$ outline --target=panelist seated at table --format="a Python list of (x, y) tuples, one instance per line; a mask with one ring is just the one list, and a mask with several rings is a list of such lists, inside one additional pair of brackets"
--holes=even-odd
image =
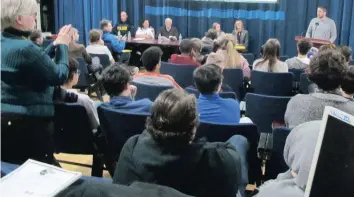
[(128, 21), (128, 16), (126, 12), (124, 11), (122, 11), (120, 15), (120, 22), (116, 24), (114, 28), (113, 29), (113, 34), (118, 35), (119, 31), (121, 35), (122, 36), (127, 36), (128, 32), (130, 32), (133, 28), (133, 27)]
[(181, 41), (179, 49), (180, 49), (181, 54), (175, 54), (171, 55), (171, 57), (170, 62), (176, 64), (193, 65), (198, 67), (201, 64), (197, 61), (196, 56), (196, 52), (193, 47), (194, 43), (189, 39), (185, 39)]
[(214, 29), (217, 33), (217, 37), (219, 38), (225, 35), (225, 31), (224, 33), (221, 29), (221, 25), (220, 24), (215, 22), (214, 24), (213, 22), (212, 29)]
[(136, 32), (135, 37), (137, 38), (154, 39), (154, 30), (150, 25), (148, 20), (144, 20), (141, 24), (141, 25)]
[(232, 34), (233, 35), (235, 36), (236, 41), (238, 45), (243, 45), (247, 48), (248, 48), (249, 42), (249, 34), (247, 30), (245, 30), (242, 20), (236, 20)]
[(173, 23), (171, 18), (166, 18), (165, 21), (165, 25), (162, 27), (160, 29), (157, 34), (157, 36), (160, 35), (169, 39), (173, 40), (177, 40), (179, 34), (177, 28), (173, 26), (172, 27), (172, 22)]

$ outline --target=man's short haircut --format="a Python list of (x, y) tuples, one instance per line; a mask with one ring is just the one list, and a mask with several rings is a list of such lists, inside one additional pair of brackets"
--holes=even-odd
[(159, 47), (152, 46), (143, 52), (142, 56), (141, 60), (142, 59), (143, 66), (144, 66), (146, 70), (151, 72), (155, 70), (156, 69), (156, 65), (160, 63), (163, 52), (162, 51)]
[(211, 40), (215, 40), (217, 37), (217, 32), (213, 29), (209, 29), (205, 36), (208, 38), (213, 39)]
[(180, 44), (180, 47), (179, 48), (181, 53), (185, 53), (188, 54), (192, 52), (193, 48), (193, 42), (189, 39), (183, 39)]
[(151, 135), (154, 140), (158, 143), (166, 147), (183, 147), (188, 145), (194, 138), (195, 133), (195, 129), (199, 123), (199, 119), (197, 109), (197, 101), (194, 95), (188, 94), (183, 90), (178, 89), (174, 88), (175, 89), (170, 89), (163, 92), (157, 97), (152, 106), (152, 111), (151, 116), (147, 118), (146, 125), (146, 129)]
[(312, 42), (311, 44), (310, 40), (306, 39), (303, 39), (299, 40), (297, 44), (299, 51), (300, 54), (303, 55), (307, 55), (307, 54), (310, 50), (312, 47)]
[(346, 46), (341, 46), (339, 47), (338, 48), (339, 52), (345, 57), (346, 61), (347, 62), (351, 61), (352, 51), (352, 49), (350, 47)]
[(325, 6), (319, 6), (317, 7), (321, 9), (325, 12), (327, 12), (327, 10)]
[(89, 33), (89, 37), (90, 43), (94, 43), (99, 41), (100, 40), (102, 35), (102, 31), (97, 29), (92, 29)]
[(74, 58), (70, 58), (69, 56), (69, 70), (68, 77), (66, 81), (66, 83), (67, 83), (73, 80), (74, 75), (78, 72), (79, 64), (79, 62)]
[(192, 38), (191, 40), (193, 44), (193, 48), (195, 52), (200, 53), (202, 49), (202, 41), (198, 38)]
[(110, 24), (111, 24), (113, 23), (109, 20), (103, 19), (102, 21), (101, 19), (100, 26), (101, 31), (102, 30)]
[(42, 32), (39, 30), (36, 30), (32, 31), (32, 32), (29, 37), (30, 40), (34, 42), (37, 40), (37, 39), (42, 37)]
[(128, 71), (123, 67), (117, 63), (116, 63), (104, 69), (104, 70), (102, 74), (102, 82), (104, 87), (106, 91), (110, 97), (115, 96), (119, 96), (125, 89), (127, 85), (132, 79), (132, 78)]
[(348, 69), (343, 78), (343, 80), (341, 86), (342, 89), (345, 93), (350, 94), (354, 94), (354, 69)]
[(335, 50), (326, 50), (320, 52), (316, 55), (312, 57), (309, 67), (309, 71), (308, 75), (309, 79), (317, 85), (321, 89), (325, 91), (331, 91), (337, 89), (341, 84), (344, 75), (347, 69), (346, 63), (344, 58), (342, 54)]
[(222, 71), (220, 67), (214, 64), (208, 64), (197, 68), (193, 73), (193, 77), (195, 84), (196, 87), (201, 94), (212, 94), (216, 92), (222, 82), (223, 78)]

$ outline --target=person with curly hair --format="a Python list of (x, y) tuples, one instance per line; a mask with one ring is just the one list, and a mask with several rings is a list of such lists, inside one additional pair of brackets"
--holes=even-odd
[(113, 179), (113, 183), (127, 185), (137, 181), (157, 184), (167, 186), (189, 195), (202, 197), (211, 196), (225, 197), (236, 196), (241, 184), (241, 169), (242, 151), (231, 141), (243, 138), (238, 144), (247, 143), (247, 139), (241, 136), (234, 136), (227, 142), (209, 143), (204, 140), (199, 140), (195, 143), (195, 136), (199, 121), (199, 117), (197, 109), (197, 101), (194, 95), (189, 95), (183, 90), (175, 88), (162, 92), (153, 103), (151, 116), (147, 118), (145, 131), (140, 135), (134, 136), (127, 141), (122, 150), (118, 161)]

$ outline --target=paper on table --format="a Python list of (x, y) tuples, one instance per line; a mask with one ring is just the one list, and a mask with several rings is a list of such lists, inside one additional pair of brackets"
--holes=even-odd
[(133, 40), (139, 41), (144, 40), (146, 39), (144, 38), (134, 38)]
[(25, 163), (15, 170), (0, 180), (0, 196), (3, 197), (44, 197), (49, 197), (54, 196), (64, 189), (69, 186), (81, 177), (81, 172), (73, 172), (69, 171), (50, 165), (29, 159)]

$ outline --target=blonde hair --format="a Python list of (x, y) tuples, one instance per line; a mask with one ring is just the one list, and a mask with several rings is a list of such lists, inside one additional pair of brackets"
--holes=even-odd
[(100, 41), (101, 39), (101, 37), (103, 33), (101, 30), (97, 29), (92, 29), (91, 31), (90, 29), (89, 36), (90, 43), (95, 43)]
[(235, 21), (234, 26), (234, 30), (237, 31), (237, 25), (236, 25), (238, 21), (240, 21), (242, 25), (242, 28), (240, 29), (244, 30), (244, 26), (243, 21), (238, 19), (238, 20)]
[(241, 68), (242, 64), (242, 58), (235, 48), (236, 42), (236, 41), (233, 35), (231, 34), (226, 34), (226, 35), (222, 37), (220, 44), (221, 49), (226, 51), (227, 55), (226, 66), (226, 68), (236, 68), (243, 69)]
[(36, 0), (1, 0), (1, 28), (2, 30), (11, 26), (15, 24), (16, 22), (16, 18), (21, 15), (31, 15), (36, 13), (37, 11), (38, 5)]

